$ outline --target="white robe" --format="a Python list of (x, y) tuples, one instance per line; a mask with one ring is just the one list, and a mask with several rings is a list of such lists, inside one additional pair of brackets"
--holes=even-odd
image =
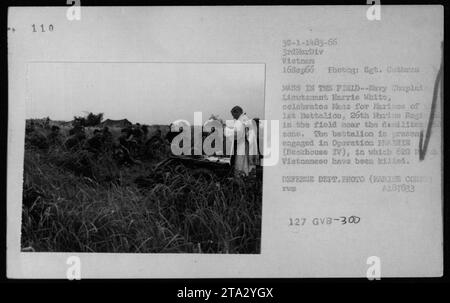
[[(227, 125), (225, 129), (225, 135), (227, 140), (231, 140), (231, 152), (234, 152), (234, 147), (235, 139), (237, 139), (236, 153), (234, 167), (236, 173), (244, 173), (246, 176), (251, 171), (256, 168), (257, 161), (259, 160), (258, 152), (257, 139), (256, 124), (243, 113), (237, 120), (232, 121), (231, 125)], [(246, 135), (246, 129), (248, 130)]]

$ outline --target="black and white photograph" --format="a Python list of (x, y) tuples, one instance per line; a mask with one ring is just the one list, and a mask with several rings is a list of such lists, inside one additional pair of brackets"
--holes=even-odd
[[(175, 6), (91, 5), (86, 1), (61, 2), (54, 6), (20, 6), (8, 8), (7, 48), (8, 54), (6, 238), (7, 276), (11, 279), (255, 279), (357, 278), (369, 281), (406, 277), (439, 278), (444, 274), (444, 204), (443, 193), (444, 15), (443, 5), (389, 5), (381, 3), (355, 5), (235, 6)], [(191, 285), (182, 285), (170, 296), (208, 300), (221, 295), (233, 299), (245, 289), (205, 289), (197, 294)], [(244, 280), (250, 298), (268, 297), (274, 284), (251, 292)]]
[[(29, 68), (29, 98), (27, 102), (24, 165), (22, 230), (21, 243), (24, 252), (189, 253), (256, 254), (260, 253), (262, 193), (262, 171), (258, 150), (258, 124), (264, 113), (264, 92), (265, 68), (264, 64), (170, 63), (123, 62), (119, 63), (44, 63), (32, 63)], [(241, 127), (246, 129), (244, 140), (238, 140), (234, 133)], [(207, 140), (216, 148), (212, 153), (203, 149)], [(214, 130), (222, 136), (213, 138)]]

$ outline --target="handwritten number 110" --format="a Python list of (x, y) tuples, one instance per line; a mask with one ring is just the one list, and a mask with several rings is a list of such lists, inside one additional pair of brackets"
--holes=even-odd
[(38, 25), (34, 24), (32, 24), (33, 33), (34, 32), (44, 32), (48, 31), (51, 32), (55, 29), (54, 28), (52, 24), (50, 24), (47, 26), (46, 26), (43, 24)]

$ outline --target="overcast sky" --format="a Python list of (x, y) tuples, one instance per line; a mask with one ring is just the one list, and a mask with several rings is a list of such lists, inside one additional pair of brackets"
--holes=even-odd
[(232, 119), (229, 109), (239, 104), (249, 116), (263, 118), (264, 108), (264, 64), (220, 64), (170, 63), (30, 63), (28, 73), (28, 83), (27, 118), (40, 118), (48, 116), (54, 120), (71, 120), (74, 115), (84, 115), (88, 112), (104, 112), (105, 118), (118, 119), (126, 118), (134, 123), (159, 124), (168, 124), (178, 119), (185, 119), (193, 123), (194, 111), (202, 111), (204, 122), (213, 113), (224, 119)]

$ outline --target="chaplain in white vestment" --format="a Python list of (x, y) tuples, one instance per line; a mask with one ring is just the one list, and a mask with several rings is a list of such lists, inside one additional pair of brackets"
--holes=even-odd
[(242, 107), (236, 106), (230, 111), (234, 119), (233, 121), (226, 121), (228, 122), (225, 128), (225, 135), (229, 141), (231, 139), (232, 164), (236, 174), (241, 174), (248, 175), (252, 170), (256, 169), (256, 166), (259, 162), (259, 157), (258, 152), (256, 123), (252, 120), (244, 113)]

